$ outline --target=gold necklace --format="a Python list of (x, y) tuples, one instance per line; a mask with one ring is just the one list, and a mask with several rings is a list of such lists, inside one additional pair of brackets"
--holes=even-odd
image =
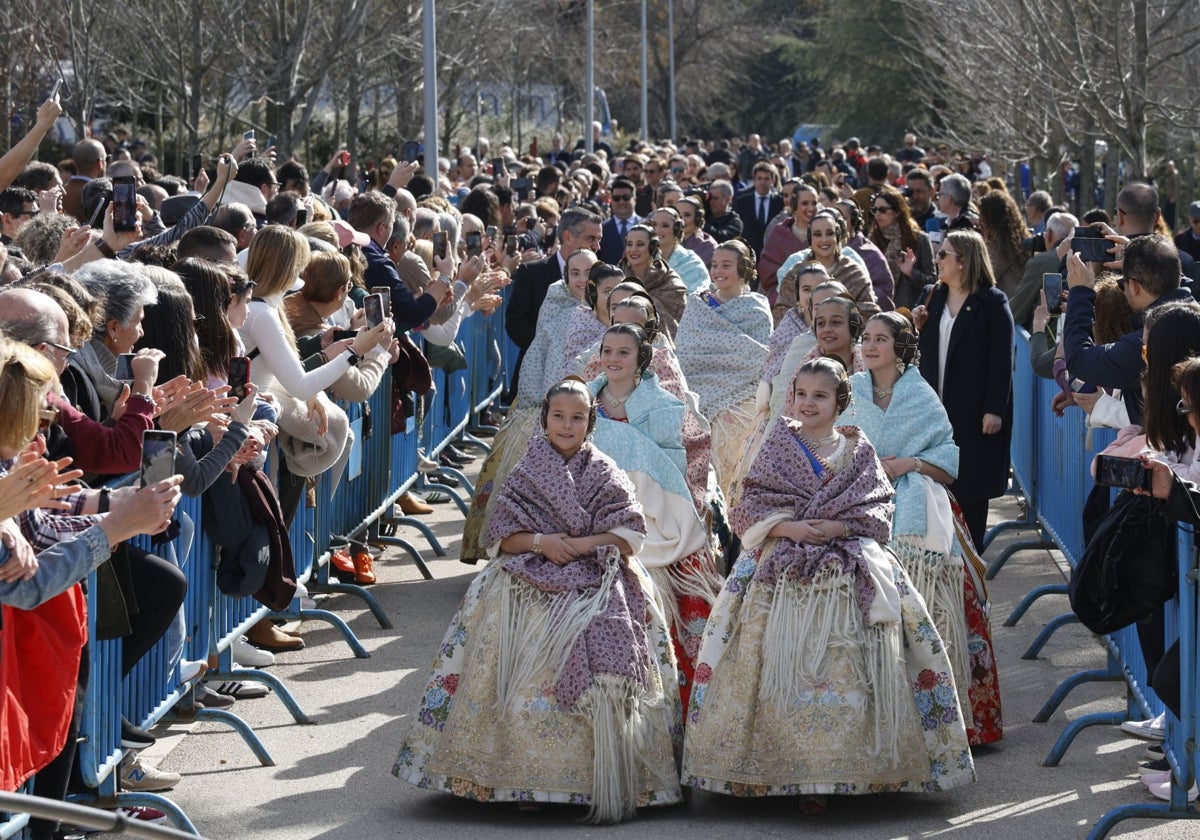
[(633, 390), (623, 398), (616, 397), (610, 390), (607, 385), (604, 389), (603, 394), (606, 401), (611, 406), (615, 408), (622, 408), (631, 395), (632, 397)]

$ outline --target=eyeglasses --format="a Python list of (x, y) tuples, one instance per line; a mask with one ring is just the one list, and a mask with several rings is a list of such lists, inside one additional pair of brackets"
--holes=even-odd
[(632, 200), (632, 194), (613, 194), (611, 197), (612, 201), (617, 202), (623, 202)]
[(32, 218), (37, 216), (40, 214), (40, 210), (35, 208), (36, 209), (21, 212), (14, 214), (15, 218), (23, 218), (27, 217)]
[(1175, 410), (1179, 415), (1189, 415), (1192, 411), (1192, 407), (1185, 404), (1181, 398), (1177, 403)]
[(1122, 275), (1118, 275), (1116, 278), (1116, 283), (1120, 291), (1124, 292), (1126, 289), (1127, 280), (1132, 279)]
[(887, 205), (877, 206), (872, 207), (872, 213), (876, 214), (876, 215), (888, 212), (892, 212), (893, 208)]
[(936, 257), (938, 259), (944, 259), (947, 257), (957, 257), (958, 255), (954, 252), (943, 249), (937, 252)]
[(687, 168), (681, 167), (677, 168), (673, 167), (669, 170), (674, 174), (681, 174), (685, 172)]
[(64, 353), (67, 358), (69, 359), (78, 352), (76, 348), (71, 347), (46, 340), (45, 344)]

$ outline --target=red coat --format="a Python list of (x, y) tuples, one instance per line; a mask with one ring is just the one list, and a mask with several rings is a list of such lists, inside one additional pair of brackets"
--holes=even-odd
[(795, 221), (794, 217), (784, 219), (777, 224), (764, 244), (763, 251), (758, 264), (759, 293), (764, 294), (773, 306), (778, 294), (778, 270), (788, 257), (808, 247), (806, 242), (796, 238), (793, 232)]
[(45, 766), (63, 750), (72, 713), (83, 645), (87, 637), (86, 601), (78, 584), (30, 611), (6, 606), (0, 607), (0, 790), (15, 791), (32, 775)]

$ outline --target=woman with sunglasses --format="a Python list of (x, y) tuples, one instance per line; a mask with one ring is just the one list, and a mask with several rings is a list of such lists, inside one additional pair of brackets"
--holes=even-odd
[(883, 186), (870, 200), (869, 238), (883, 253), (893, 277), (893, 303), (895, 307), (913, 308), (921, 290), (935, 279), (932, 245), (928, 235), (919, 229), (911, 214), (907, 201), (899, 191), (889, 186)]
[(989, 500), (1003, 495), (1007, 487), (1013, 407), (1012, 388), (1014, 326), (1006, 295), (996, 288), (984, 240), (975, 231), (949, 231), (937, 255), (939, 283), (926, 294), (927, 303), (913, 309), (913, 321), (920, 330), (920, 372), (940, 397), (948, 415), (960, 453), (959, 475), (949, 489), (961, 507), (974, 546), (981, 548), (986, 529)]

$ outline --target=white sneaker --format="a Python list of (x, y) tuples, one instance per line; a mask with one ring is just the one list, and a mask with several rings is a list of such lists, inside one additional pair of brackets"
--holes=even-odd
[(233, 657), (236, 662), (249, 667), (266, 667), (274, 664), (275, 658), (271, 652), (255, 647), (248, 642), (244, 635), (233, 641), (231, 649)]
[(1172, 770), (1166, 770), (1162, 771), (1145, 771), (1140, 774), (1140, 781), (1149, 788), (1154, 785), (1165, 783), (1169, 783), (1172, 776)]
[[(1171, 801), (1171, 781), (1167, 781), (1154, 784), (1148, 785), (1149, 792), (1157, 798), (1166, 801)], [(1197, 784), (1193, 784), (1187, 795), (1187, 802), (1191, 803), (1196, 801), (1198, 794)]]
[(1166, 734), (1166, 721), (1165, 712), (1149, 720), (1139, 721), (1125, 721), (1120, 726), (1120, 730), (1135, 737), (1147, 740), (1163, 740)]
[(302, 610), (313, 610), (317, 609), (317, 603), (314, 599), (306, 597), (300, 598), (300, 605)]
[(129, 754), (123, 761), (120, 773), (121, 788), (127, 791), (136, 792), (158, 792), (170, 790), (182, 780), (180, 774), (160, 770), (151, 766), (143, 764), (135, 754)]
[(181, 660), (179, 664), (180, 680), (181, 685), (185, 685), (191, 682), (200, 676), (207, 668), (207, 662), (202, 660)]

